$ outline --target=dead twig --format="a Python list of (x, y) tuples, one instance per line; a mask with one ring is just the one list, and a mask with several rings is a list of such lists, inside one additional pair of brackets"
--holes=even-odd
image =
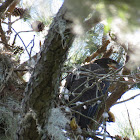
[(87, 116), (83, 114), (78, 111), (71, 109), (71, 111), (80, 115), (88, 119), (90, 119), (90, 120), (98, 125), (100, 125), (97, 121), (92, 118)]
[(6, 49), (12, 51), (12, 50), (9, 46), (8, 44), (7, 46), (8, 42), (7, 39), (5, 35), (5, 33), (2, 28), (1, 23), (1, 19), (0, 22), (0, 30), (2, 43), (3, 43)]
[(73, 107), (70, 108), (75, 109), (82, 107), (84, 105), (88, 105), (92, 103), (92, 104), (98, 101), (98, 100), (102, 100), (104, 96), (103, 94), (102, 96), (89, 100), (86, 101), (81, 103), (81, 104), (78, 105), (74, 104), (71, 105), (77, 105)]
[(126, 103), (125, 106), (127, 111), (128, 119), (130, 126), (130, 127), (132, 131), (133, 136), (135, 137), (134, 129), (131, 122), (129, 112), (127, 108)]
[(107, 47), (110, 42), (111, 41), (107, 40), (105, 36), (103, 36), (102, 41), (102, 46), (95, 52), (89, 56), (83, 61), (85, 62), (89, 62), (97, 56), (102, 53), (105, 52), (105, 51)]
[(114, 105), (120, 104), (131, 100), (135, 98), (140, 95), (140, 93), (127, 99), (122, 101), (116, 102)]

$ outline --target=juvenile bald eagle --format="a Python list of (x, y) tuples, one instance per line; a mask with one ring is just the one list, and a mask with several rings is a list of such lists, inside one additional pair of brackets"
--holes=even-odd
[[(82, 66), (75, 71), (77, 72), (71, 73), (71, 74), (67, 76), (66, 81), (65, 87), (72, 93), (69, 98), (70, 102), (73, 103), (79, 102), (84, 102), (89, 100), (94, 99), (101, 96), (101, 95), (105, 95), (109, 86), (109, 81), (107, 81), (102, 77), (109, 72), (110, 67), (116, 69), (118, 68), (118, 63), (115, 61), (109, 58), (100, 58), (102, 59), (98, 59), (93, 62), (90, 62), (89, 64)], [(94, 118), (93, 117), (95, 114), (98, 107), (98, 104), (96, 103), (92, 104), (89, 104), (76, 109), (74, 110), (78, 111), (84, 115), (90, 117)], [(87, 128), (87, 127), (89, 124), (90, 120), (85, 117), (84, 117), (81, 115), (74, 114), (78, 123), (81, 128)], [(104, 79), (102, 81), (101, 78), (103, 78)], [(73, 94), (74, 92), (75, 94), (75, 95)]]

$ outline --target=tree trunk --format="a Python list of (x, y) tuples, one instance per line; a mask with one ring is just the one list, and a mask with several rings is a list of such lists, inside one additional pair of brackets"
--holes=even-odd
[[(67, 54), (70, 47), (73, 42), (74, 38), (74, 34), (72, 33), (71, 28), (66, 27), (73, 22), (65, 19), (66, 9), (64, 5), (63, 5), (54, 19), (54, 20), (51, 25), (50, 29), (44, 43), (43, 48), (40, 54), (40, 58), (37, 59), (37, 63), (35, 67), (30, 80), (25, 90), (25, 98), (22, 104), (23, 110), (22, 116), (23, 114), (22, 122), (19, 128), (18, 133), (17, 139), (20, 140), (34, 140), (41, 139), (43, 135), (43, 139), (47, 139), (47, 133), (44, 127), (48, 120), (50, 113), (49, 109), (50, 110), (54, 105), (54, 100), (57, 94), (59, 88), (61, 69), (63, 64), (66, 59)], [(40, 129), (40, 132), (37, 131), (37, 125)]]

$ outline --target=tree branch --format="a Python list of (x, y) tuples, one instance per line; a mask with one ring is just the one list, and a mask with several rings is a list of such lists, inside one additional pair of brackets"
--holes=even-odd
[[(133, 85), (129, 85), (129, 87), (127, 83), (120, 83), (119, 80), (116, 84), (114, 91), (112, 93), (106, 101), (106, 103), (104, 104), (106, 104), (104, 108), (104, 106), (100, 109), (97, 115), (97, 121), (99, 122), (101, 120), (103, 112), (104, 112), (105, 107), (106, 107), (106, 110), (109, 110), (111, 106), (113, 106), (118, 99), (120, 99), (123, 94), (129, 89), (131, 89), (129, 88)], [(124, 67), (122, 74), (125, 75), (126, 74), (127, 75), (131, 72), (129, 70)], [(120, 81), (122, 81), (125, 79), (121, 78), (120, 77)]]
[(0, 7), (0, 13), (6, 12), (5, 11), (11, 4), (14, 0), (6, 0)]
[(1, 39), (6, 49), (12, 51), (12, 50), (8, 44), (7, 37), (6, 39), (5, 33), (2, 28), (1, 23), (1, 19), (0, 22), (0, 27)]
[(122, 101), (117, 102), (113, 105), (115, 105), (126, 102), (135, 98), (140, 95), (140, 93), (127, 99)]

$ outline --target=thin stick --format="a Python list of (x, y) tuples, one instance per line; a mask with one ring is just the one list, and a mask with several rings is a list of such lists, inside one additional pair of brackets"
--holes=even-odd
[(28, 51), (26, 46), (24, 42), (20, 36), (15, 30), (15, 29), (11, 27), (12, 29), (17, 35), (20, 39), (23, 44), (26, 51), (29, 57), (30, 57), (30, 53)]

